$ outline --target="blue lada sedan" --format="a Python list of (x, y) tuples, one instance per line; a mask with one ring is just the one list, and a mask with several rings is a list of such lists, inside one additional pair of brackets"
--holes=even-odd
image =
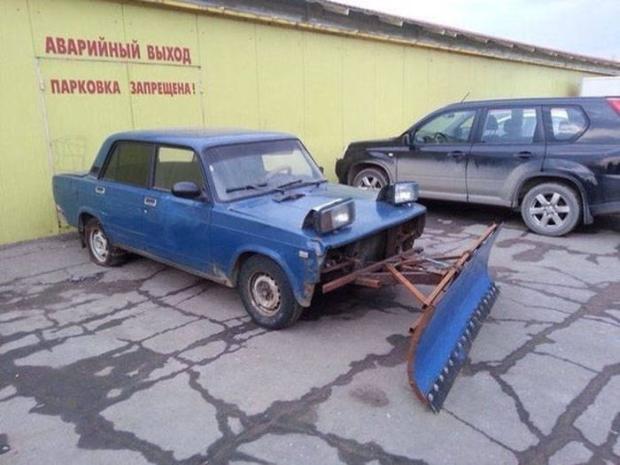
[(166, 130), (125, 132), (113, 135), (104, 141), (89, 173), (56, 175), (53, 180), (54, 197), (59, 215), (78, 229), (83, 246), (87, 247), (92, 260), (100, 266), (121, 265), (129, 251), (238, 289), (248, 312), (257, 324), (274, 330), (293, 324), (310, 304), (317, 285), (338, 278), (364, 266), (411, 249), (415, 239), (423, 232), (426, 209), (417, 203), (417, 184), (399, 183), (375, 192), (329, 183), (300, 140), (295, 136), (283, 133), (201, 129), (197, 130)]

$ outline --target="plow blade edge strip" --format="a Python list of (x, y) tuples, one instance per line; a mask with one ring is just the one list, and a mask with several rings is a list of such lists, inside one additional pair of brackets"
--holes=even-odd
[(410, 383), (419, 398), (435, 412), (440, 410), (456, 376), (464, 363), (472, 343), (491, 308), (497, 295), (498, 291), (488, 272), (488, 259), (498, 228), (493, 226), (481, 239), (475, 248), (462, 256), (464, 261), (456, 267), (451, 283), (446, 283), (445, 291), (437, 296), (437, 303), (430, 301), (413, 332), (408, 364), (408, 374)]

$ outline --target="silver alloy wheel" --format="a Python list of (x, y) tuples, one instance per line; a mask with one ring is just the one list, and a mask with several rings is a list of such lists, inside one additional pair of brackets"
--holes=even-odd
[(108, 240), (103, 232), (100, 228), (96, 228), (91, 230), (89, 238), (90, 247), (93, 255), (98, 262), (104, 263), (110, 253), (109, 248)]
[(377, 190), (383, 187), (381, 180), (377, 177), (371, 174), (369, 174), (362, 177), (358, 182), (358, 187), (365, 190)]
[(250, 294), (256, 308), (264, 315), (270, 317), (277, 313), (280, 307), (281, 296), (280, 289), (276, 281), (269, 275), (265, 273), (256, 273), (252, 278), (250, 284)]
[(564, 197), (559, 192), (542, 192), (535, 197), (529, 207), (528, 212), (534, 223), (544, 228), (558, 228), (564, 225), (572, 213), (570, 206)]

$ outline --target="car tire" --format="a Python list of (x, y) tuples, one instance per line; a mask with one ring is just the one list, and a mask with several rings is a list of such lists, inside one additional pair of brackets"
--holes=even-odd
[(365, 168), (360, 171), (354, 176), (351, 184), (352, 186), (367, 190), (378, 190), (389, 184), (389, 180), (385, 172), (379, 168), (369, 167), (370, 168)]
[(118, 266), (125, 262), (126, 256), (126, 252), (112, 245), (101, 224), (96, 218), (91, 218), (86, 224), (84, 228), (84, 241), (88, 249), (91, 260), (98, 265), (103, 266)]
[(296, 322), (301, 315), (303, 308), (296, 300), (288, 279), (281, 267), (272, 260), (264, 256), (256, 255), (246, 260), (241, 267), (238, 280), (238, 287), (242, 300), (247, 311), (255, 323), (264, 328), (275, 330), (290, 326)]
[(577, 225), (582, 216), (581, 200), (577, 192), (564, 184), (556, 183), (542, 183), (531, 188), (525, 195), (521, 204), (521, 213), (524, 221), (530, 230), (537, 234), (556, 237), (565, 235), (572, 231)]

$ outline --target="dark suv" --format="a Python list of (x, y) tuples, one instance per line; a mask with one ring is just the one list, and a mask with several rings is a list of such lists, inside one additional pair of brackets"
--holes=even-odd
[(594, 215), (620, 212), (620, 98), (576, 98), (517, 99), (482, 101), (453, 104), (431, 113), (396, 138), (350, 143), (343, 158), (336, 162), (336, 173), (340, 182), (368, 189), (377, 189), (388, 183), (415, 179), (419, 184), (421, 197), (519, 208), (526, 224), (533, 232), (557, 237), (570, 232), (579, 222), (592, 223)]

